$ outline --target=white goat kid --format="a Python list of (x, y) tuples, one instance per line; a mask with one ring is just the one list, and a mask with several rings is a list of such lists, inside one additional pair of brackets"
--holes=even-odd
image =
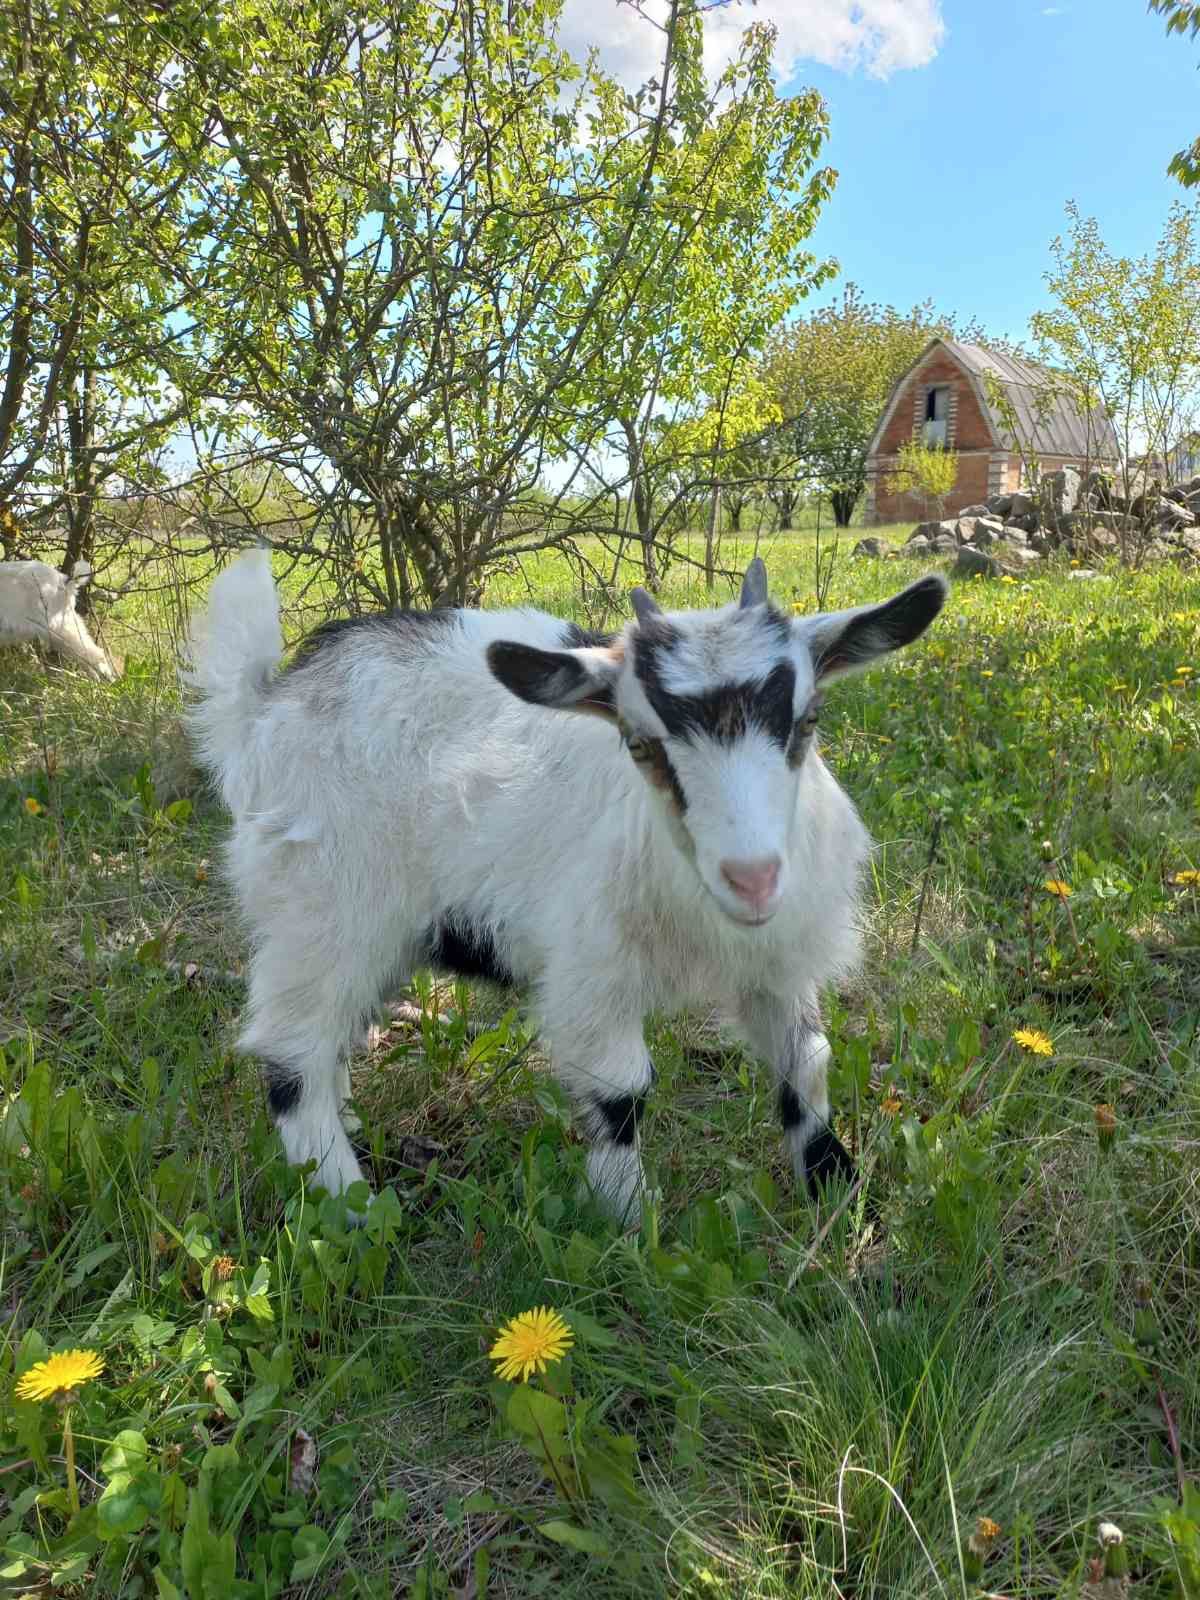
[(945, 581), (927, 576), (884, 604), (792, 619), (770, 606), (763, 563), (752, 562), (738, 603), (713, 611), (664, 614), (644, 591), (633, 591), (636, 620), (608, 638), (536, 611), (399, 613), (332, 623), (310, 636), (284, 671), (277, 602), (267, 552), (255, 552), (220, 574), (193, 644), (191, 729), (235, 819), (228, 864), (252, 938), (249, 1007), (240, 1047), (264, 1059), (268, 1094), (290, 1162), (316, 1162), (315, 1181), (337, 1193), (361, 1176), (339, 1113), (349, 1093), (346, 1049), (379, 1001), (420, 966), (530, 986), (545, 1041), (593, 1142), (587, 1163), (591, 1184), (619, 1216), (636, 1216), (642, 1179), (637, 1129), (653, 1070), (642, 1034), (645, 1015), (695, 1005), (722, 1009), (774, 1071), (784, 1132), (797, 1173), (812, 1186), (854, 1170), (830, 1126), (818, 991), (857, 961), (859, 880), (870, 844), (858, 815), (816, 752), (816, 716), (825, 684), (918, 637), (944, 604)]
[(87, 561), (76, 561), (70, 579), (44, 562), (29, 560), (0, 563), (0, 645), (21, 642), (49, 645), (83, 665), (105, 681), (114, 681), (119, 675), (118, 667), (106, 649), (96, 644), (75, 607), (77, 592), (92, 578), (93, 570)]

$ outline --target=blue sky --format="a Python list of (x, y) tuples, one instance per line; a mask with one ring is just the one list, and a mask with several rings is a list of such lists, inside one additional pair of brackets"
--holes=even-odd
[(848, 72), (802, 60), (786, 85), (813, 84), (827, 98), (833, 124), (827, 159), (842, 175), (812, 241), (815, 249), (839, 258), (844, 273), (871, 297), (906, 307), (930, 295), (939, 308), (977, 317), (991, 333), (1024, 337), (1029, 314), (1043, 304), (1049, 242), (1064, 226), (1064, 204), (1070, 199), (1099, 220), (1109, 247), (1134, 256), (1152, 248), (1171, 201), (1188, 195), (1164, 170), (1172, 154), (1200, 133), (1200, 46), (1174, 35), (1137, 0), (1090, 0), (1057, 6), (1018, 0), (944, 0), (939, 9), (944, 31), (929, 63), (874, 77), (866, 66)]

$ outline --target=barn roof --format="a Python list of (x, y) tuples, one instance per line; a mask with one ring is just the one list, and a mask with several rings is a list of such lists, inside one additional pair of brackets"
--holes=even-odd
[(1089, 414), (1062, 390), (1055, 374), (1046, 368), (976, 344), (945, 340), (942, 344), (978, 382), (982, 400), (987, 403), (990, 395), (985, 380), (989, 374), (1003, 386), (1019, 432), (1019, 439), (1012, 439), (1002, 416), (989, 403), (986, 408), (1006, 448), (1022, 446), (1039, 454), (1115, 459), (1119, 456), (1118, 438), (1108, 417), (1097, 407)]
[[(875, 454), (905, 386), (935, 348), (942, 348), (957, 362), (970, 380), (998, 448), (1014, 452), (1026, 450), (1041, 456), (1117, 461), (1120, 456), (1118, 440), (1110, 419), (1097, 407), (1089, 414), (1063, 392), (1062, 379), (1050, 369), (977, 344), (935, 338), (896, 383), (873, 437), (869, 451)], [(989, 375), (1002, 385), (1016, 421), (1018, 437), (1014, 438), (989, 394)]]

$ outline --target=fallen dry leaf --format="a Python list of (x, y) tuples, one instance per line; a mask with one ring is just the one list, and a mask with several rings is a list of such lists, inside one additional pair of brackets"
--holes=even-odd
[(310, 1496), (314, 1486), (318, 1452), (315, 1440), (305, 1429), (297, 1428), (294, 1433), (289, 1453), (289, 1492), (304, 1497)]

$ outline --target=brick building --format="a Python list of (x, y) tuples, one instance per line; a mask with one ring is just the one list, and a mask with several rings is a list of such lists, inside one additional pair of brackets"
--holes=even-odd
[[(888, 486), (901, 444), (914, 437), (957, 452), (958, 470), (955, 486), (945, 503), (944, 514), (949, 517), (996, 494), (1015, 491), (1040, 473), (1070, 464), (1083, 470), (1116, 464), (1120, 454), (1112, 424), (1099, 410), (1088, 413), (1056, 389), (1051, 375), (1041, 368), (978, 345), (935, 338), (894, 387), (872, 440), (867, 462), (866, 523), (880, 524), (924, 518), (928, 511), (920, 495), (893, 493)], [(988, 376), (1002, 387), (1006, 405), (994, 405)]]

